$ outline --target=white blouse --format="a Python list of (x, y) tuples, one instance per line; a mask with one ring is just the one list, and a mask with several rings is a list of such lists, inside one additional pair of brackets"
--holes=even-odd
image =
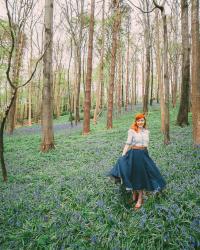
[(141, 146), (148, 147), (149, 139), (149, 130), (143, 128), (140, 132), (137, 133), (137, 132), (132, 129), (129, 129), (128, 132), (128, 137), (126, 143), (128, 145)]

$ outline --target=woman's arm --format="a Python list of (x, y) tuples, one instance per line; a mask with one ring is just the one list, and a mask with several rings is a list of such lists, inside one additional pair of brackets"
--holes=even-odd
[(129, 147), (130, 146), (126, 144), (124, 147), (122, 155), (123, 157), (127, 152)]
[(128, 137), (125, 145), (123, 151), (122, 156), (126, 154), (130, 145), (132, 144), (132, 139), (133, 135), (130, 129), (128, 132)]

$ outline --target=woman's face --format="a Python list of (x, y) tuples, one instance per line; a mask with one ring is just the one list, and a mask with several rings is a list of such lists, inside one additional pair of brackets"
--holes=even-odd
[(143, 118), (139, 119), (136, 121), (138, 127), (143, 127), (145, 123), (145, 119)]

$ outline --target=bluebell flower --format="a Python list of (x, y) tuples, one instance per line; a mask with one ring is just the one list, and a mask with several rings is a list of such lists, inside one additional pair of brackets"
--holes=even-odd
[(95, 235), (91, 236), (90, 241), (91, 239), (92, 244), (97, 244), (97, 237), (98, 236)]
[(102, 200), (98, 200), (96, 203), (97, 206), (101, 208), (104, 206), (104, 201)]

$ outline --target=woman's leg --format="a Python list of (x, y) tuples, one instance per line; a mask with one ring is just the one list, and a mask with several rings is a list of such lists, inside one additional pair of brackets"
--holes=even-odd
[(132, 193), (133, 201), (137, 201), (138, 199), (139, 194), (138, 193), (137, 191), (133, 191)]
[(141, 191), (143, 190), (139, 191), (139, 194), (137, 202), (135, 206), (136, 209), (141, 207), (141, 206), (143, 202), (143, 191)]

